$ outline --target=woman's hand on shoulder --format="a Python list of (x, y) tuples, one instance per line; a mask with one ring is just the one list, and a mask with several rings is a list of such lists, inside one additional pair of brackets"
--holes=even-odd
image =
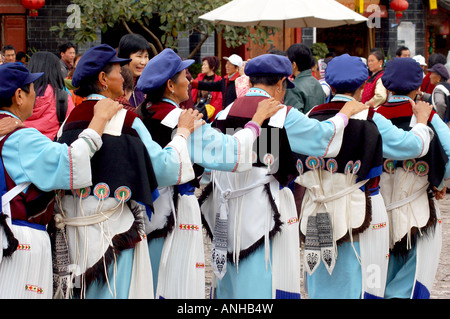
[(94, 116), (98, 116), (108, 121), (120, 111), (123, 107), (123, 105), (118, 102), (108, 98), (99, 101), (95, 104), (94, 109)]
[(187, 138), (193, 132), (200, 127), (206, 123), (203, 119), (203, 114), (200, 113), (196, 110), (190, 108), (188, 109), (183, 110), (179, 118), (178, 123), (177, 133), (181, 134)]
[(0, 120), (0, 136), (4, 136), (12, 132), (16, 129), (25, 126), (21, 120), (14, 118), (10, 117), (6, 117)]

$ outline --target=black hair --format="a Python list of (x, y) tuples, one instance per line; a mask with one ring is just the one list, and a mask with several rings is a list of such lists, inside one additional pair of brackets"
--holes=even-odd
[(287, 56), (287, 53), (284, 51), (277, 49), (272, 49), (267, 53), (271, 54), (283, 56)]
[(402, 51), (409, 50), (409, 48), (405, 46), (401, 46), (397, 49), (396, 54), (396, 56), (400, 57), (402, 53)]
[(27, 56), (25, 52), (21, 51), (17, 53), (16, 56), (16, 61), (20, 61), (21, 59), (25, 57), (26, 58)]
[(72, 48), (76, 49), (75, 45), (71, 42), (67, 42), (67, 43), (62, 44), (58, 46), (59, 53), (65, 53), (68, 49)]
[[(3, 99), (5, 100), (0, 99), (0, 108), (9, 107), (12, 105), (12, 98), (13, 96), (9, 97), (11, 98)], [(28, 84), (27, 84), (22, 87), (21, 86), (21, 90), (28, 94), (30, 93), (31, 85), (31, 83), (30, 83)]]
[(140, 34), (127, 34), (120, 39), (118, 50), (118, 57), (127, 59), (130, 58), (131, 54), (141, 51), (147, 51), (150, 56), (151, 48), (148, 41)]
[(35, 73), (44, 72), (42, 76), (34, 82), (35, 90), (37, 96), (43, 96), (48, 85), (52, 86), (55, 96), (57, 90), (63, 90), (65, 86), (63, 76), (61, 71), (60, 64), (58, 57), (54, 54), (49, 52), (44, 51), (40, 51), (33, 54), (29, 61), (28, 68), (31, 73)]
[[(284, 76), (250, 76), (249, 79), (250, 83), (254, 86), (259, 84), (269, 86), (273, 86), (277, 84), (278, 82), (284, 78)], [(283, 82), (283, 88), (285, 89), (287, 88), (287, 84), (286, 80), (284, 81)]]
[(293, 64), (294, 61), (297, 65), (299, 71), (301, 72), (305, 70), (311, 69), (314, 65), (312, 53), (309, 47), (306, 45), (302, 43), (298, 43), (291, 45), (286, 52), (289, 59)]
[(98, 81), (98, 74), (103, 71), (107, 74), (109, 74), (113, 69), (113, 67), (114, 63), (109, 63), (104, 66), (102, 70), (94, 75), (85, 78), (78, 84), (78, 88), (74, 90), (75, 94), (81, 97), (86, 97), (91, 94), (99, 94), (101, 91), (97, 83)]
[(384, 61), (384, 54), (380, 51), (375, 49), (370, 52), (369, 56), (372, 55), (378, 60), (380, 61)]
[(16, 49), (11, 45), (7, 45), (5, 46), (4, 46), (2, 51), (3, 51), (4, 54), (6, 50), (13, 50), (16, 54)]
[(430, 55), (428, 59), (428, 68), (431, 68), (436, 64), (440, 63), (444, 65), (446, 64), (446, 58), (443, 54), (439, 53), (434, 53)]

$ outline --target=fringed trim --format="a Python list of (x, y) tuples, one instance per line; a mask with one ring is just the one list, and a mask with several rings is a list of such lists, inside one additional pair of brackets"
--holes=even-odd
[[(352, 235), (354, 236), (363, 232), (368, 228), (370, 227), (370, 224), (372, 220), (372, 204), (371, 200), (370, 191), (368, 187), (366, 185), (365, 189), (366, 207), (365, 218), (361, 226), (357, 228), (353, 228), (352, 231)], [(348, 231), (345, 235), (336, 241), (336, 244), (339, 245), (350, 240), (350, 235)], [(300, 238), (301, 242), (305, 243), (305, 236), (300, 230)]]
[[(198, 198), (199, 207), (201, 208), (202, 204), (205, 202), (212, 192), (213, 188), (213, 182), (211, 182), (207, 184)], [(201, 220), (204, 228), (208, 237), (212, 240), (213, 238), (213, 234), (211, 229), (206, 221), (203, 214), (201, 214)]]
[(7, 224), (6, 220), (7, 216), (6, 214), (0, 214), (0, 226), (2, 226), (6, 235), (6, 237), (8, 244), (8, 248), (4, 249), (3, 250), (3, 256), (6, 257), (11, 257), (13, 253), (17, 250), (19, 243), (19, 242), (14, 236), (14, 235), (11, 230)]
[[(275, 235), (281, 231), (281, 227), (283, 223), (281, 220), (281, 216), (274, 200), (272, 194), (270, 190), (270, 184), (268, 183), (263, 186), (268, 196), (271, 207), (274, 214), (273, 218), (275, 223), (274, 227), (269, 233), (269, 238), (272, 239)], [(264, 236), (263, 236), (251, 246), (239, 252), (239, 256), (238, 260), (242, 261), (244, 259), (250, 255), (265, 243)], [(228, 261), (233, 264), (233, 253), (228, 252), (227, 255)]]
[[(166, 238), (171, 231), (172, 233), (172, 231), (175, 226), (175, 220), (173, 215), (172, 213), (167, 216), (165, 225), (160, 229), (158, 229), (154, 231), (147, 235), (147, 240), (149, 241), (158, 238)], [(177, 188), (178, 187), (173, 187), (174, 190), (173, 199), (175, 209), (175, 213), (178, 217), (178, 211), (177, 213), (178, 205), (178, 198), (179, 192)]]
[(93, 282), (97, 280), (100, 284), (104, 284), (107, 282), (105, 264), (107, 269), (120, 255), (122, 251), (135, 247), (136, 244), (142, 240), (141, 233), (142, 235), (144, 227), (142, 219), (138, 219), (137, 215), (138, 208), (131, 208), (129, 201), (127, 204), (130, 208), (136, 219), (130, 229), (124, 233), (115, 235), (112, 240), (111, 244), (102, 258), (85, 272), (84, 276), (86, 283), (89, 286)]
[[(417, 240), (421, 233), (424, 236), (430, 236), (434, 235), (437, 223), (437, 217), (435, 204), (433, 200), (434, 195), (430, 187), (427, 191), (429, 205), (430, 215), (428, 221), (424, 227), (420, 228), (420, 232), (418, 227), (411, 228), (411, 237), (410, 241), (411, 247), (415, 247)], [(400, 256), (406, 260), (408, 258), (409, 250), (407, 247), (407, 234), (401, 240), (397, 242), (391, 250), (391, 254), (398, 256)]]
[[(272, 194), (270, 190), (270, 183), (264, 185), (264, 188), (268, 196), (271, 207), (274, 214), (274, 218), (275, 224), (273, 229), (269, 233), (269, 238), (272, 239), (277, 233), (281, 231), (281, 227), (283, 223), (281, 220), (281, 216), (274, 200)], [(248, 248), (240, 251), (238, 260), (242, 260), (249, 256), (252, 253), (257, 250), (260, 246), (264, 244), (264, 237), (262, 237)], [(198, 199), (200, 207), (209, 196), (212, 192), (213, 187), (211, 181), (204, 189)], [(202, 223), (206, 232), (207, 236), (212, 240), (213, 238), (213, 234), (210, 228), (203, 215), (201, 215)], [(228, 252), (227, 257), (229, 262), (233, 264), (233, 253)]]
[[(354, 236), (363, 232), (370, 227), (370, 226), (372, 219), (372, 205), (369, 187), (366, 186), (365, 189), (366, 205), (366, 209), (365, 218), (361, 226), (357, 228), (353, 228), (352, 231), (352, 235)], [(335, 242), (338, 246), (339, 245), (350, 240), (350, 235), (347, 231), (347, 234)]]

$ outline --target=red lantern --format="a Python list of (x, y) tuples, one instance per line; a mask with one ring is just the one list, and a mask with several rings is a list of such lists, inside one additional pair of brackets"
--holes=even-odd
[(403, 16), (403, 11), (407, 10), (409, 6), (409, 3), (405, 0), (394, 0), (390, 3), (390, 7), (396, 12), (397, 22), (397, 23), (399, 22), (399, 18)]
[(21, 4), (27, 9), (29, 10), (29, 16), (34, 17), (36, 17), (38, 14), (37, 10), (41, 8), (45, 5), (45, 0), (21, 0)]

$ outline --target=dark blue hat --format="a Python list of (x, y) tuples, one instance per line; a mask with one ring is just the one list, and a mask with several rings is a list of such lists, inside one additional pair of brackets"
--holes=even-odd
[(434, 72), (440, 75), (444, 80), (445, 81), (447, 81), (450, 77), (449, 73), (447, 69), (443, 64), (439, 63), (432, 65), (434, 66), (426, 71), (433, 72)]
[(398, 93), (399, 92), (408, 93), (419, 88), (421, 86), (423, 79), (423, 71), (421, 65), (411, 58), (394, 58), (386, 63), (385, 71), (381, 79), (384, 86), (387, 90)]
[(145, 93), (152, 91), (159, 88), (176, 74), (181, 71), (187, 68), (195, 62), (194, 60), (187, 60), (183, 61), (172, 49), (165, 49), (150, 60), (144, 69), (137, 83), (137, 88)]
[(362, 86), (369, 76), (367, 67), (360, 57), (352, 56), (344, 54), (332, 59), (327, 65), (325, 72), (325, 81), (336, 90), (342, 92), (353, 92)]
[(293, 73), (292, 64), (288, 58), (284, 56), (273, 54), (264, 54), (250, 60), (246, 65), (244, 71), (247, 76), (286, 76), (288, 85), (288, 88), (294, 88), (295, 84), (290, 81), (288, 77)]
[(33, 82), (43, 75), (43, 72), (39, 73), (30, 73), (28, 69), (21, 63), (16, 62), (14, 63), (6, 63), (0, 66), (0, 100), (5, 100), (9, 99), (13, 96), (17, 89), (22, 87)]
[(113, 63), (118, 63), (122, 65), (129, 63), (132, 59), (123, 59), (116, 56), (116, 51), (110, 46), (106, 44), (102, 44), (93, 47), (86, 51), (81, 58), (78, 63), (72, 78), (72, 85), (77, 88), (81, 82), (85, 79), (89, 78), (100, 73), (103, 68), (108, 64)]

